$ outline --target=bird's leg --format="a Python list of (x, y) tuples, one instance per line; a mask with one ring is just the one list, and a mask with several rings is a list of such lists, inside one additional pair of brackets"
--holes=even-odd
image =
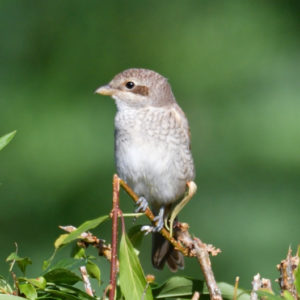
[(141, 231), (144, 231), (146, 235), (147, 234), (151, 232), (160, 232), (164, 226), (164, 217), (165, 207), (163, 206), (160, 207), (158, 215), (154, 217), (153, 221), (156, 222), (157, 222), (155, 226), (150, 226), (148, 225), (142, 226)]
[(173, 233), (173, 224), (176, 217), (179, 213), (190, 200), (196, 192), (197, 188), (196, 184), (192, 181), (188, 181), (190, 182), (187, 182), (188, 190), (187, 194), (184, 197), (175, 207), (172, 211), (169, 221), (169, 230), (171, 237)]
[(164, 225), (164, 215), (165, 207), (163, 206), (162, 205), (159, 211), (159, 213), (156, 217), (155, 215), (154, 222), (158, 221), (157, 222), (157, 223), (153, 230), (155, 232), (160, 232)]
[(144, 212), (145, 212), (146, 208), (147, 210), (148, 205), (149, 205), (147, 200), (145, 199), (147, 198), (141, 197), (140, 197), (136, 203), (138, 206), (135, 210), (136, 213), (141, 212), (139, 211)]

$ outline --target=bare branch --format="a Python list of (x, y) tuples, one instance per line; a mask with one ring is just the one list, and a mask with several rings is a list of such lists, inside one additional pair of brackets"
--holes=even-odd
[(118, 227), (119, 205), (119, 199), (120, 181), (119, 177), (116, 175), (114, 175), (113, 180), (113, 206), (111, 214), (112, 220), (112, 245), (111, 260), (110, 281), (110, 287), (109, 300), (114, 300), (115, 296), (116, 288), (116, 277), (118, 269), (117, 258), (117, 249)]
[(213, 272), (211, 266), (210, 258), (209, 257), (209, 253), (207, 249), (207, 245), (203, 243), (200, 239), (196, 238), (194, 238), (193, 247), (197, 258), (205, 278), (206, 283), (209, 291), (211, 300), (222, 300), (221, 292), (216, 283)]

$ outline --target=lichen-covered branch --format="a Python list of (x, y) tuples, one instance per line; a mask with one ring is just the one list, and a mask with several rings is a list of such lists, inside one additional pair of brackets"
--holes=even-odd
[(89, 280), (89, 278), (86, 267), (85, 266), (81, 266), (80, 269), (80, 273), (81, 273), (84, 284), (85, 290), (87, 294), (93, 297), (93, 292), (91, 284)]
[(280, 287), (282, 296), (284, 292), (285, 291), (289, 291), (295, 300), (299, 299), (295, 285), (295, 281), (294, 272), (297, 267), (299, 264), (299, 257), (297, 252), (296, 256), (292, 256), (292, 252), (291, 248), (289, 248), (288, 253), (286, 259), (282, 260), (280, 264), (277, 265), (277, 269), (279, 270), (280, 274), (279, 280), (278, 280)]
[(271, 293), (272, 295), (273, 293), (270, 280), (265, 278), (261, 278), (260, 274), (258, 273), (253, 277), (252, 286), (252, 290), (250, 296), (250, 300), (259, 300), (257, 299), (265, 300), (268, 298), (264, 296), (259, 298), (257, 292), (261, 289), (262, 289)]

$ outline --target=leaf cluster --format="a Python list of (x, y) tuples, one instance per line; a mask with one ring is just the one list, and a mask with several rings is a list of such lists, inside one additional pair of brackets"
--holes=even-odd
[[(25, 257), (21, 257), (15, 252), (11, 253), (7, 258), (7, 262), (11, 265), (9, 269), (13, 276), (13, 284), (9, 283), (4, 277), (0, 277), (0, 300), (17, 300), (24, 297), (30, 300), (43, 299), (89, 300), (96, 298), (89, 295), (84, 291), (82, 278), (78, 269), (84, 265), (90, 278), (94, 278), (98, 285), (102, 285), (100, 266), (95, 263), (95, 258), (86, 254), (86, 250), (82, 243), (78, 243), (82, 238), (83, 233), (99, 226), (109, 218), (108, 216), (102, 216), (86, 222), (70, 233), (60, 235), (55, 242), (55, 251), (51, 258), (44, 262), (42, 272), (37, 277), (33, 278), (26, 277), (26, 271), (28, 266), (32, 264), (31, 258)], [(206, 286), (203, 280), (188, 277), (176, 276), (169, 278), (166, 282), (159, 284), (154, 281), (144, 274), (141, 264), (138, 257), (138, 252), (136, 248), (140, 243), (142, 237), (139, 226), (134, 226), (129, 231), (128, 235), (124, 232), (122, 233), (119, 251), (119, 277), (117, 289), (117, 299), (142, 299), (146, 300), (157, 299), (190, 299), (196, 290), (201, 294), (201, 299), (210, 297)], [(236, 299), (243, 300), (250, 300), (250, 293), (241, 289), (237, 289), (233, 286), (229, 284), (220, 282), (218, 284), (224, 299), (233, 299), (235, 294)], [(75, 245), (75, 251), (72, 252), (72, 256), (55, 262), (55, 255), (59, 249), (67, 245)], [(274, 294), (268, 291), (261, 290), (256, 293), (264, 299), (275, 300), (283, 299), (288, 300), (292, 300), (291, 296), (287, 291), (282, 297)], [(299, 268), (295, 270), (295, 285), (300, 293), (300, 272)], [(17, 277), (14, 271), (14, 266), (17, 266), (21, 275)], [(105, 294), (101, 299), (107, 299)]]

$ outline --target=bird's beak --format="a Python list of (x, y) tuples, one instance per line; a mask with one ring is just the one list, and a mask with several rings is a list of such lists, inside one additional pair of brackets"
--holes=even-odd
[(104, 85), (106, 86), (102, 86), (98, 88), (95, 92), (95, 93), (103, 95), (107, 95), (112, 96), (116, 91), (115, 89), (108, 85)]

